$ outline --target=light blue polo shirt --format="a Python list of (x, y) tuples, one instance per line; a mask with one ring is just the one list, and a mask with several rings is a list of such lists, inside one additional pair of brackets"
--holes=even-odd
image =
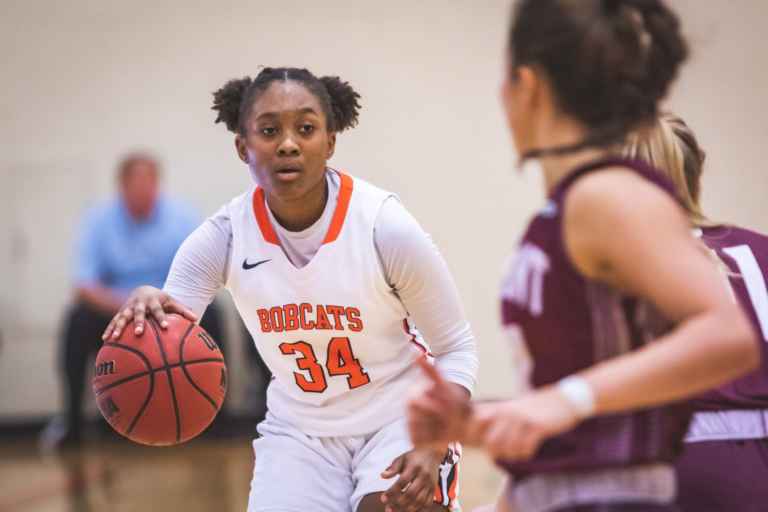
[(176, 251), (187, 236), (197, 227), (199, 220), (190, 208), (162, 196), (158, 200), (152, 213), (146, 220), (138, 221), (130, 216), (121, 198), (94, 208), (87, 213), (80, 228), (75, 261), (75, 286), (100, 285), (109, 288), (124, 296), (137, 286), (148, 285), (162, 288)]

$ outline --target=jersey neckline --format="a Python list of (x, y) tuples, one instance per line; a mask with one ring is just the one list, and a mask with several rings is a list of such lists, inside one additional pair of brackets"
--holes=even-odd
[[(323, 240), (323, 245), (334, 242), (339, 237), (345, 221), (354, 186), (354, 181), (351, 176), (339, 171), (329, 168), (327, 172), (333, 172), (337, 173), (340, 179), (338, 196), (336, 206), (332, 216), (328, 230)], [(264, 190), (258, 185), (253, 193), (252, 200), (252, 205), (255, 218), (260, 231), (264, 240), (268, 243), (280, 246), (280, 242), (277, 234), (268, 214), (266, 201)]]

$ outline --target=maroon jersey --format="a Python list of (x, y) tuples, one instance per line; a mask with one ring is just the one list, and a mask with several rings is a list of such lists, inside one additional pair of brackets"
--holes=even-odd
[[(565, 196), (572, 185), (584, 175), (602, 168), (619, 166), (630, 169), (673, 196), (673, 187), (661, 174), (641, 162), (618, 159), (605, 159), (579, 168), (566, 177), (552, 190), (547, 204), (530, 223), (502, 287), (502, 321), (506, 330), (516, 331), (523, 336), (533, 364), (531, 382), (534, 387), (544, 386), (595, 364), (641, 347), (669, 331), (672, 326), (650, 303), (624, 294), (609, 286), (586, 278), (576, 270), (566, 253), (562, 232), (562, 213)], [(684, 403), (629, 413), (591, 418), (571, 431), (546, 441), (531, 460), (519, 463), (501, 463), (514, 476), (553, 471), (593, 469), (672, 460), (679, 450), (690, 419), (690, 407)]]
[(766, 288), (766, 277), (768, 277), (768, 237), (733, 225), (703, 228), (702, 240), (722, 260), (729, 270), (729, 280), (735, 296), (744, 309), (758, 333), (758, 337), (761, 342), (762, 362), (761, 366), (757, 371), (705, 394), (693, 401), (697, 410), (745, 409), (768, 409), (768, 359), (766, 352), (768, 348), (768, 292)]

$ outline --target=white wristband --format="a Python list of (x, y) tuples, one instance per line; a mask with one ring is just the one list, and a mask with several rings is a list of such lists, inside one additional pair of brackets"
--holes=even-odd
[(590, 385), (584, 378), (576, 376), (570, 376), (560, 380), (557, 384), (557, 388), (576, 411), (580, 418), (583, 419), (592, 416), (596, 407), (596, 401), (594, 393)]

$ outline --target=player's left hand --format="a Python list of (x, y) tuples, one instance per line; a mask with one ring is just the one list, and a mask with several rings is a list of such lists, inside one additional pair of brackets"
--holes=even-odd
[(471, 423), (477, 426), (474, 430), (478, 433), (476, 439), (492, 458), (512, 461), (528, 459), (535, 454), (542, 442), (551, 437), (571, 429), (579, 422), (579, 416), (573, 407), (555, 387), (548, 387), (528, 393), (516, 399), (499, 402), (482, 404), (474, 409)]
[(469, 393), (459, 385), (446, 381), (439, 373), (436, 368), (421, 357), (417, 362), (427, 380), (428, 385), (424, 390), (409, 401), (407, 412), (408, 425), (411, 439), (415, 446), (419, 448), (446, 446), (449, 442), (464, 440), (472, 410)]
[(397, 457), (387, 469), (382, 473), (382, 477), (387, 479), (399, 475), (399, 477), (391, 487), (383, 493), (381, 500), (385, 504), (385, 512), (414, 512), (419, 511), (432, 504), (434, 497), (439, 465), (445, 455), (445, 450), (439, 451), (433, 448), (423, 448), (411, 450)]

